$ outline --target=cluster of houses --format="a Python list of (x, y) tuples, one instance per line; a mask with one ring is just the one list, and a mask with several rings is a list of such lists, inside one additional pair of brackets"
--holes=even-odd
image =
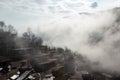
[(40, 74), (34, 71), (34, 70), (30, 65), (29, 61), (27, 59), (17, 60), (13, 60), (6, 57), (0, 56), (0, 80), (39, 80), (40, 78), (39, 74), (40, 76)]
[[(62, 55), (58, 55), (52, 56), (54, 55), (50, 54), (55, 52), (55, 50), (49, 51), (49, 53), (47, 52), (46, 51), (46, 45), (45, 47), (41, 47), (41, 52), (34, 54), (30, 53), (33, 52), (34, 52), (27, 48), (23, 48), (15, 49), (14, 50), (13, 54), (10, 54), (13, 56), (0, 56), (0, 80), (54, 80), (56, 77), (56, 80), (57, 80), (58, 75), (59, 76), (63, 76), (64, 70), (64, 65), (60, 63), (60, 59), (59, 61), (58, 59), (63, 56)], [(59, 78), (58, 80), (60, 80)]]
[[(0, 80), (119, 80), (120, 78), (118, 79), (113, 79), (113, 76), (104, 73), (94, 72), (88, 72), (84, 70), (83, 72), (81, 69), (81, 71), (77, 73), (73, 73), (75, 69), (75, 68), (71, 66), (73, 66), (72, 62), (73, 64), (72, 60), (65, 62), (65, 58), (63, 54), (54, 54), (57, 52), (56, 49), (51, 49), (46, 46), (42, 46), (38, 52), (37, 50), (37, 52), (28, 48), (24, 48), (14, 49), (12, 56), (0, 56)], [(65, 70), (70, 67), (71, 68), (67, 71)], [(71, 65), (67, 65), (67, 67), (66, 68), (66, 63)]]

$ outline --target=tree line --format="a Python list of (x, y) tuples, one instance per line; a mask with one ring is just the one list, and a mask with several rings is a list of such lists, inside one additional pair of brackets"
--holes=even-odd
[[(31, 29), (29, 29), (25, 32), (21, 35), (23, 36), (18, 36), (18, 34), (14, 27), (15, 26), (5, 24), (5, 23), (4, 21), (0, 21), (0, 55), (4, 55), (11, 54), (12, 50), (19, 48), (32, 48), (37, 49), (41, 46), (43, 46), (43, 42), (44, 42), (42, 38), (31, 31)], [(65, 53), (63, 52), (70, 53), (74, 53), (69, 49), (67, 48), (63, 49), (65, 48), (60, 48), (54, 47), (54, 50), (55, 48), (58, 52), (59, 53)], [(48, 45), (47, 47), (49, 47)]]

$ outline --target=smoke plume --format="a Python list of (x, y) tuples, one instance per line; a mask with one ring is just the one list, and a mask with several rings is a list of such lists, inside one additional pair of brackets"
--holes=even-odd
[(87, 57), (90, 61), (95, 62), (99, 62), (101, 67), (101, 68), (112, 71), (119, 72), (120, 72), (120, 62), (119, 64), (120, 58), (120, 36), (119, 38), (120, 32), (120, 10), (119, 8), (115, 8), (115, 9), (104, 11), (93, 13), (81, 13), (64, 17), (62, 18), (57, 18), (57, 19), (52, 21), (47, 24), (43, 24), (45, 25), (39, 29), (44, 33), (43, 38), (46, 41), (43, 43), (51, 46), (63, 47), (67, 47)]

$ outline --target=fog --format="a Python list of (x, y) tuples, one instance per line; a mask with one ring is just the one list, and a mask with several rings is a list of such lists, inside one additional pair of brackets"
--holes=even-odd
[(64, 47), (62, 48), (67, 47), (74, 51), (77, 51), (78, 53), (83, 55), (87, 57), (90, 61), (95, 62), (99, 62), (102, 69), (110, 70), (111, 71), (120, 72), (120, 62), (119, 64), (120, 56), (120, 36), (119, 38), (120, 32), (120, 9), (118, 8), (110, 10), (97, 12), (95, 13), (80, 13), (72, 15), (64, 16), (66, 17), (59, 18), (52, 20), (44, 25), (44, 26), (39, 27), (40, 33), (37, 35), (41, 35), (44, 40), (44, 44), (51, 45), (49, 46)]

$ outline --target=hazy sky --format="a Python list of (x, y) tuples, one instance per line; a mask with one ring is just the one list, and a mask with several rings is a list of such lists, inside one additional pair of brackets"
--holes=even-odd
[(76, 13), (85, 12), (92, 12), (96, 11), (103, 10), (111, 8), (120, 6), (120, 0), (0, 0), (0, 20), (2, 20), (9, 24), (10, 22), (10, 24), (24, 26), (33, 25), (37, 24), (38, 25), (44, 21), (50, 19), (54, 17), (54, 18), (68, 15)]

